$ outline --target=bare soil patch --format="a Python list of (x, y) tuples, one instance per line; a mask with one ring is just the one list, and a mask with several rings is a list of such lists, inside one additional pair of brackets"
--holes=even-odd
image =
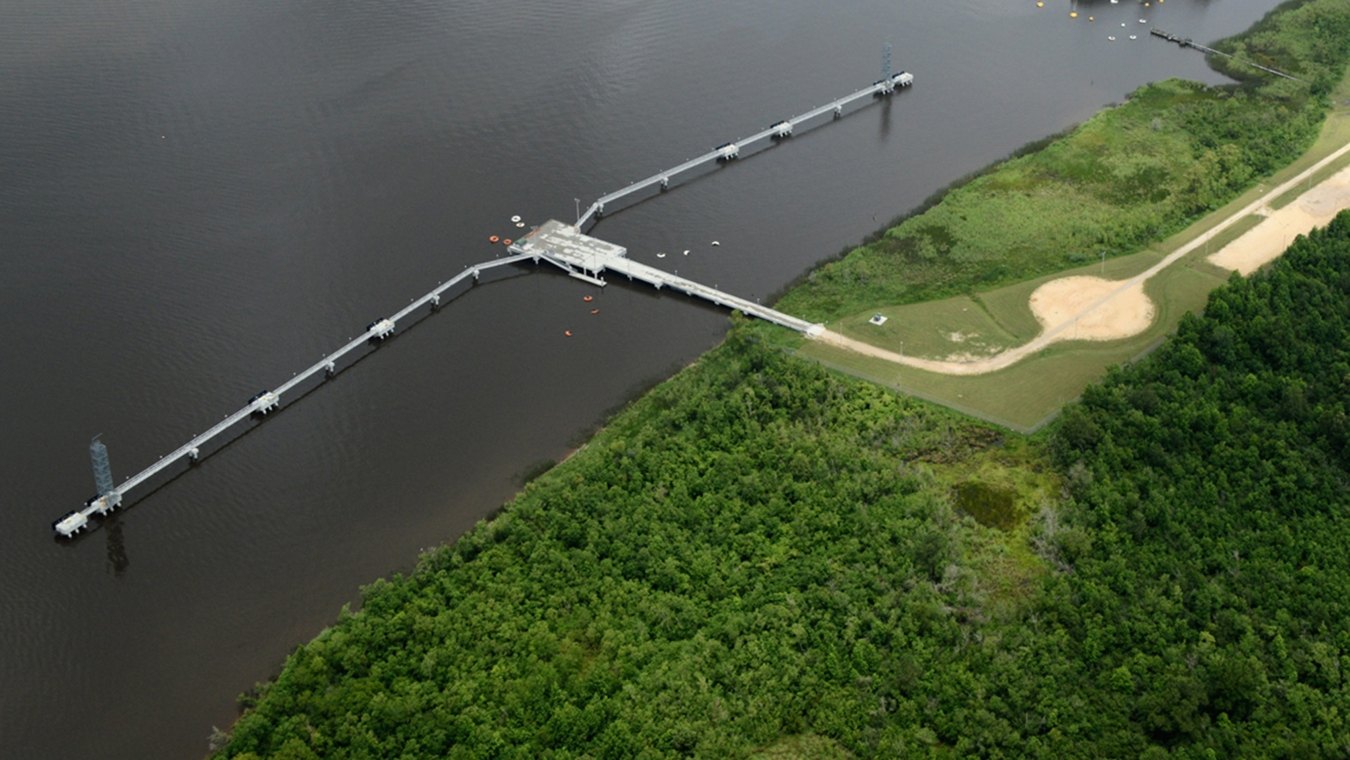
[(1155, 311), (1153, 303), (1145, 294), (1142, 282), (1127, 283), (1088, 276), (1071, 276), (1047, 282), (1036, 289), (1030, 297), (1030, 308), (1046, 331), (1072, 322), (1059, 336), (1061, 340), (1089, 340), (1104, 341), (1125, 338), (1141, 333), (1151, 324)]
[(1285, 207), (1268, 214), (1266, 219), (1240, 237), (1207, 258), (1211, 263), (1247, 275), (1280, 255), (1298, 235), (1306, 234), (1316, 227), (1327, 225), (1338, 212), (1350, 207), (1350, 166), (1316, 186)]

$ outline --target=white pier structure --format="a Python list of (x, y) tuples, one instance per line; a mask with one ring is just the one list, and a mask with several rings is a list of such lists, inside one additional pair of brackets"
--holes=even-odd
[(823, 333), (824, 327), (731, 294), (627, 258), (624, 247), (582, 234), (581, 229), (604, 212), (605, 205), (652, 186), (668, 187), (672, 177), (709, 162), (736, 160), (741, 150), (762, 140), (787, 138), (811, 120), (829, 113), (841, 118), (845, 107), (863, 98), (885, 96), (914, 82), (911, 74), (904, 72), (885, 76), (872, 85), (788, 120), (780, 121), (743, 140), (725, 144), (701, 156), (598, 199), (573, 226), (552, 219), (508, 247), (511, 255), (472, 265), (393, 314), (371, 322), (359, 335), (275, 388), (256, 393), (247, 404), (117, 486), (110, 485), (105, 451), (101, 464), (105, 472), (98, 477), (100, 493), (51, 524), (59, 537), (71, 538), (87, 528), (94, 516), (104, 517), (123, 505), (125, 495), (179, 461), (199, 462), (205, 445), (253, 416), (264, 416), (279, 408), (284, 396), (313, 377), (328, 379), (338, 374), (338, 361), (371, 342), (379, 342), (393, 335), (398, 324), (421, 308), (437, 309), (448, 290), (470, 277), (476, 282), (484, 270), (526, 261), (547, 262), (584, 281), (599, 286), (607, 285), (601, 274), (611, 270), (660, 288), (670, 288), (813, 337)]
[(655, 187), (666, 190), (675, 176), (704, 165), (738, 158), (740, 151), (761, 141), (790, 137), (796, 130), (807, 128), (805, 123), (826, 114), (832, 114), (835, 119), (842, 117), (846, 107), (862, 99), (889, 95), (897, 89), (912, 85), (915, 77), (907, 72), (900, 72), (884, 78), (867, 87), (787, 120), (778, 122), (746, 138), (725, 144), (679, 165), (633, 183), (621, 189), (602, 196), (589, 206), (576, 222), (576, 228), (582, 229), (605, 212), (606, 206), (633, 194)]
[(550, 262), (577, 278), (602, 286), (607, 283), (600, 276), (607, 270), (625, 275), (631, 280), (641, 280), (659, 289), (668, 288), (774, 323), (813, 338), (823, 332), (824, 327), (774, 309), (627, 258), (625, 248), (581, 233), (576, 227), (556, 220), (550, 220), (509, 247), (515, 253)]
[(339, 360), (373, 341), (381, 341), (392, 335), (398, 322), (428, 305), (433, 309), (439, 306), (446, 291), (470, 277), (477, 281), (482, 271), (531, 259), (529, 255), (518, 254), (474, 264), (392, 315), (372, 322), (356, 337), (274, 389), (261, 391), (250, 399), (247, 404), (119, 485), (90, 499), (83, 508), (69, 513), (53, 523), (53, 528), (58, 535), (69, 539), (86, 528), (94, 515), (106, 516), (122, 504), (124, 495), (172, 465), (185, 459), (193, 463), (200, 459), (202, 447), (218, 436), (256, 415), (264, 416), (278, 408), (284, 395), (313, 377), (330, 378), (337, 374)]

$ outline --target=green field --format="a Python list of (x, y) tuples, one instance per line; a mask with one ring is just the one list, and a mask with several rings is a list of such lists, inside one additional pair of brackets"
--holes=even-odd
[[(1071, 341), (1055, 344), (1040, 353), (1002, 371), (973, 376), (942, 375), (899, 365), (814, 342), (803, 344), (796, 353), (829, 366), (1021, 432), (1032, 432), (1053, 417), (1064, 404), (1077, 398), (1088, 384), (1101, 378), (1112, 365), (1129, 362), (1154, 347), (1174, 329), (1184, 313), (1201, 310), (1209, 292), (1226, 280), (1224, 273), (1211, 265), (1187, 257), (1150, 280), (1144, 290), (1155, 303), (1156, 317), (1149, 329), (1132, 338), (1111, 342)], [(1025, 295), (1049, 277), (993, 292), (987, 300), (999, 302), (1004, 313), (1023, 311), (1030, 319), (1024, 296), (1016, 308), (1016, 295)], [(1156, 258), (1156, 254), (1143, 254), (1106, 263), (1109, 276), (1113, 264), (1135, 263)], [(941, 302), (938, 316), (950, 310), (949, 302)], [(1098, 268), (1087, 268), (1076, 273), (1095, 273)], [(900, 308), (922, 311), (922, 305)]]
[[(1350, 142), (1350, 79), (1347, 75), (1333, 91), (1328, 116), (1311, 145), (1300, 157), (1165, 239), (1124, 254), (1108, 244), (1084, 245), (1073, 237), (1111, 215), (1112, 203), (1098, 198), (1075, 204), (1075, 194), (1084, 195), (1083, 185), (1045, 179), (1050, 166), (1057, 175), (1093, 176), (1085, 161), (1114, 165), (1116, 152), (1132, 152), (1146, 138), (1153, 153), (1190, 150), (1179, 137), (1137, 134), (1142, 123), (1153, 125), (1204, 96), (1176, 82), (1147, 88), (1127, 105), (1102, 114), (1041, 152), (1005, 163), (925, 212), (888, 231), (883, 240), (912, 240), (916, 229), (949, 240), (987, 238), (972, 248), (989, 251), (1005, 246), (1009, 252), (1003, 261), (989, 264), (994, 275), (966, 280), (996, 279), (1015, 265), (1019, 270), (1043, 269), (1048, 262), (1093, 259), (1089, 249), (1107, 252), (1107, 260), (1050, 272), (1002, 286), (919, 302), (906, 301), (905, 292), (942, 292), (947, 287), (929, 270), (897, 275), (883, 286), (877, 267), (897, 264), (878, 252), (882, 243), (861, 247), (824, 271), (855, 278), (859, 287), (842, 296), (834, 281), (812, 280), (780, 302), (827, 320), (828, 327), (843, 334), (904, 355), (941, 359), (980, 358), (1031, 341), (1042, 329), (1029, 308), (1029, 296), (1043, 283), (1065, 276), (1088, 275), (1118, 280), (1134, 276), (1211, 229), (1274, 187), (1288, 180)], [(917, 370), (805, 340), (789, 344), (798, 355), (1024, 433), (1039, 428), (1113, 365), (1135, 360), (1174, 330), (1184, 314), (1202, 310), (1209, 292), (1228, 279), (1229, 273), (1204, 259), (1259, 223), (1263, 217), (1253, 215), (1240, 220), (1205, 245), (1151, 278), (1144, 288), (1156, 307), (1154, 324), (1139, 336), (1112, 342), (1066, 341), (1005, 370), (981, 376), (955, 377)], [(1138, 219), (1175, 212), (1166, 202), (1127, 204)], [(1313, 184), (1350, 164), (1348, 155), (1313, 174)], [(928, 267), (950, 277), (967, 267), (962, 262), (943, 262)], [(1303, 184), (1281, 195), (1271, 205), (1277, 208), (1291, 201), (1309, 185)], [(876, 313), (889, 318), (881, 327), (867, 322)], [(1026, 241), (1037, 237), (1046, 241), (1037, 248)], [(946, 253), (961, 259), (954, 243)], [(969, 260), (989, 258), (967, 252)]]

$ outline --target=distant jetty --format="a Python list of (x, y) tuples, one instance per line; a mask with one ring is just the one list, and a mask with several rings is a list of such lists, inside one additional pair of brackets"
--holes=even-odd
[(1211, 54), (1231, 59), (1283, 78), (1302, 82), (1305, 81), (1275, 69), (1244, 59), (1235, 58), (1234, 56), (1198, 43), (1194, 42), (1192, 38), (1183, 38), (1155, 27), (1150, 29), (1150, 34), (1168, 41), (1173, 42), (1184, 48), (1192, 48), (1207, 54)]

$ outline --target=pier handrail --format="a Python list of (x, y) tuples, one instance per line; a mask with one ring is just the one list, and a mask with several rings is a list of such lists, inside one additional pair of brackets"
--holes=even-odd
[[(202, 433), (194, 435), (189, 441), (95, 499), (81, 509), (70, 513), (53, 525), (59, 534), (69, 537), (78, 532), (94, 514), (103, 514), (117, 507), (127, 493), (173, 464), (187, 457), (196, 459), (201, 448), (217, 436), (263, 409), (256, 397), (243, 407), (228, 415)], [(283, 395), (319, 373), (335, 374), (336, 362), (371, 341), (387, 336), (390, 327), (382, 327), (377, 322), (359, 335), (270, 391), (269, 403), (276, 404)], [(482, 271), (538, 257), (527, 254), (516, 254), (470, 265), (454, 277), (442, 283), (387, 319), (393, 325), (428, 304), (439, 304), (443, 293), (470, 276), (476, 280)]]
[[(779, 134), (784, 123), (794, 130), (811, 120), (827, 113), (835, 112), (861, 98), (879, 94), (888, 94), (897, 87), (906, 87), (912, 84), (913, 76), (907, 72), (901, 72), (890, 78), (882, 80), (831, 102), (775, 124), (740, 140), (724, 144), (743, 147)], [(724, 156), (720, 147), (707, 152), (673, 167), (632, 183), (618, 190), (603, 195), (590, 205), (577, 221), (576, 226), (583, 229), (605, 205), (626, 196), (669, 180), (674, 176)]]

